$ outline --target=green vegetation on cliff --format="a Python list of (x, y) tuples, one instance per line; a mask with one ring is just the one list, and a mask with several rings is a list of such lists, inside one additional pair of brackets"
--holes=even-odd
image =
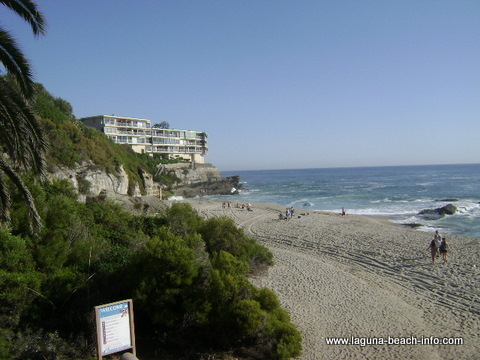
[(35, 100), (33, 104), (35, 110), (40, 117), (40, 121), (45, 130), (49, 144), (49, 149), (47, 153), (47, 163), (50, 169), (61, 166), (72, 168), (77, 164), (91, 162), (97, 167), (103, 169), (112, 174), (116, 174), (121, 164), (127, 173), (132, 184), (141, 184), (140, 172), (144, 171), (153, 175), (156, 170), (156, 166), (163, 161), (145, 154), (139, 154), (135, 152), (127, 145), (117, 145), (102, 133), (90, 127), (84, 125), (74, 117), (71, 105), (63, 99), (54, 97), (40, 84), (35, 84)]

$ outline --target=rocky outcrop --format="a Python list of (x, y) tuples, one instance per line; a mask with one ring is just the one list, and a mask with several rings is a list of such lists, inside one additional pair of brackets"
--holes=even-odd
[(438, 208), (434, 209), (428, 209), (420, 211), (418, 215), (428, 219), (438, 219), (443, 217), (446, 215), (452, 215), (456, 213), (458, 209), (457, 208), (457, 207), (451, 204)]
[(177, 196), (192, 197), (204, 195), (235, 194), (242, 188), (238, 176), (222, 178), (219, 170), (211, 164), (200, 164), (193, 167), (191, 164), (177, 164), (163, 165), (158, 169), (157, 174), (166, 173), (177, 181), (167, 189), (165, 184), (156, 182), (153, 175), (142, 171), (140, 175), (140, 182), (132, 182), (122, 165), (118, 168), (115, 174), (110, 173), (90, 162), (90, 163), (77, 164), (74, 168), (55, 168), (50, 173), (50, 179), (64, 179), (70, 182), (78, 193), (80, 201), (85, 201), (87, 197), (103, 197), (116, 198), (120, 196), (130, 196), (134, 197), (149, 196), (160, 196), (162, 188), (171, 191)]
[(159, 172), (167, 172), (179, 180), (170, 187), (175, 196), (190, 197), (209, 195), (224, 195), (237, 194), (241, 188), (240, 177), (236, 176), (222, 178), (219, 169), (211, 164), (197, 164), (193, 166), (190, 164), (172, 164), (168, 165), (163, 165)]
[(167, 172), (172, 175), (180, 180), (173, 186), (175, 187), (186, 186), (199, 183), (214, 182), (222, 179), (219, 169), (211, 164), (198, 164), (194, 166), (188, 163), (184, 163), (180, 164), (176, 164), (160, 165), (161, 170), (159, 171)]
[(239, 176), (232, 176), (230, 177), (222, 178), (212, 181), (191, 183), (191, 184), (180, 186), (174, 189), (175, 196), (191, 197), (207, 195), (229, 195), (238, 194), (241, 189), (241, 185), (239, 182)]
[(80, 172), (77, 176), (90, 184), (88, 191), (88, 195), (95, 196), (105, 190), (110, 191), (116, 194), (124, 195), (128, 194), (129, 185), (129, 181), (128, 176), (124, 170), (122, 165), (119, 169), (117, 175), (109, 174), (102, 170), (89, 170), (82, 172)]
[[(145, 172), (140, 173), (142, 184), (131, 182), (122, 165), (118, 168), (116, 174), (109, 173), (104, 169), (100, 168), (92, 163), (78, 164), (73, 168), (56, 168), (50, 171), (49, 175), (50, 179), (64, 179), (70, 182), (75, 189), (79, 194), (79, 200), (85, 200), (86, 197), (93, 197), (106, 194), (125, 195), (137, 197), (144, 195), (153, 195), (156, 185), (154, 184), (152, 175)], [(142, 195), (141, 187), (144, 190)]]

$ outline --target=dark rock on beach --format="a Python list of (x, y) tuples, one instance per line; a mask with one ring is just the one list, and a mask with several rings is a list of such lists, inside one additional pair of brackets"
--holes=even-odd
[(434, 209), (426, 209), (419, 212), (419, 215), (423, 216), (424, 218), (433, 219), (438, 219), (443, 217), (446, 215), (451, 215), (455, 214), (458, 209), (457, 208), (457, 207), (451, 204), (438, 208)]
[(416, 223), (403, 223), (405, 224), (401, 224), (401, 225), (412, 228), (417, 228), (422, 226), (422, 224)]
[(456, 213), (458, 209), (457, 207), (451, 204), (449, 204), (445, 206), (438, 209), (436, 210), (438, 210), (440, 214), (448, 215), (452, 215)]

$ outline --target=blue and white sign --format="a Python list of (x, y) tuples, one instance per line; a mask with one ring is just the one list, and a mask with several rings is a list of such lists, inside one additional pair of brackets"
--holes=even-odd
[(129, 349), (134, 348), (133, 325), (133, 317), (132, 300), (126, 300), (118, 302), (94, 307), (96, 311), (97, 325), (98, 353), (99, 357)]

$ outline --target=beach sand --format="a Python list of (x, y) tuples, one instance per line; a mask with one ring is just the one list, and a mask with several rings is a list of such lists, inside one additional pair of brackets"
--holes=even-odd
[[(187, 201), (206, 218), (224, 216), (230, 217), (249, 235), (270, 249), (274, 255), (274, 264), (266, 273), (251, 279), (256, 286), (269, 288), (276, 293), (283, 307), (290, 313), (292, 321), (303, 335), (303, 350), (300, 359), (480, 359), (480, 239), (446, 235), (451, 247), (450, 258), (445, 265), (440, 258), (433, 266), (427, 246), (434, 235), (391, 223), (387, 219), (317, 212), (298, 218), (299, 213), (307, 213), (305, 209), (296, 210), (294, 218), (288, 221), (278, 219), (278, 214), (286, 210), (281, 206), (265, 204), (252, 204), (253, 212), (233, 207), (224, 209), (220, 202)], [(422, 339), (432, 337), (443, 339), (461, 338), (463, 345), (435, 345), (421, 344)], [(344, 338), (357, 343), (348, 345), (328, 345), (328, 337)], [(383, 341), (410, 343), (417, 341), (417, 345), (379, 344)]]

